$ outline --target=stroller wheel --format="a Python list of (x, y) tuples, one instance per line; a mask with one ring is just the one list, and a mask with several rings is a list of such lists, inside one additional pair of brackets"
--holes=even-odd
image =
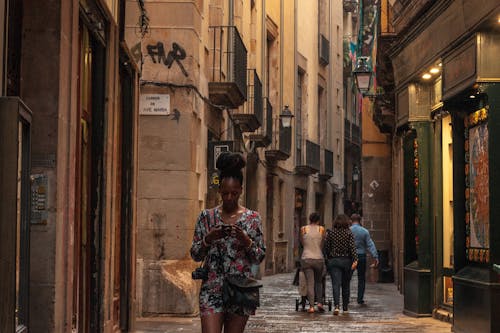
[(295, 309), (295, 311), (298, 311), (299, 309), (299, 305), (300, 303), (298, 298), (296, 298)]

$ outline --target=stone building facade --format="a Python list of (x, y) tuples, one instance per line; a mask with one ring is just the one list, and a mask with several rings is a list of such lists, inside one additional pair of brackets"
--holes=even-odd
[[(0, 254), (0, 293), (4, 299), (0, 315), (0, 332), (111, 332), (132, 330), (135, 310), (135, 206), (136, 186), (138, 67), (124, 38), (125, 2), (109, 0), (84, 0), (28, 1), (0, 0), (0, 17), (2, 21), (0, 118), (2, 123), (0, 131), (0, 194), (0, 232), (3, 236)], [(144, 1), (130, 1), (128, 5), (141, 9)]]
[[(136, 52), (141, 68), (141, 101), (138, 132), (139, 139), (137, 261), (137, 315), (184, 314), (198, 313), (198, 282), (191, 280), (191, 272), (196, 265), (188, 256), (196, 218), (203, 208), (215, 206), (218, 202), (217, 187), (218, 181), (213, 162), (221, 150), (241, 151), (247, 159), (242, 204), (261, 213), (267, 250), (259, 275), (291, 271), (299, 258), (298, 231), (312, 211), (320, 211), (325, 225), (330, 226), (332, 218), (343, 210), (343, 130), (344, 126), (342, 72), (342, 2), (321, 0), (268, 1), (219, 0), (195, 1), (151, 1), (145, 2), (149, 20), (147, 34), (137, 35), (136, 14), (127, 23), (127, 40)], [(168, 101), (168, 109), (155, 113), (147, 107), (147, 97)], [(291, 128), (280, 120), (288, 111), (293, 115)]]

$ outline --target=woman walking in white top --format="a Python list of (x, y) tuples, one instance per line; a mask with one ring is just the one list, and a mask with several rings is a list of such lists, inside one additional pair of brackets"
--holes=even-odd
[(307, 295), (310, 306), (308, 310), (309, 314), (315, 312), (314, 303), (317, 302), (317, 310), (323, 312), (324, 310), (322, 302), (323, 292), (324, 260), (322, 251), (325, 234), (325, 228), (319, 225), (320, 219), (320, 215), (314, 212), (309, 215), (309, 225), (303, 226), (300, 231), (300, 240), (303, 247), (303, 250), (301, 258), (301, 268), (306, 277), (307, 285)]

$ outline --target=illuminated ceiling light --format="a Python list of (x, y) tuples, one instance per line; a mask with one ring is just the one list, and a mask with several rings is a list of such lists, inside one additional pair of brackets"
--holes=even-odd
[(474, 95), (470, 95), (469, 98), (473, 99), (477, 96)]
[(430, 69), (430, 73), (432, 74), (436, 74), (440, 72), (440, 69), (436, 67), (434, 67)]
[(439, 63), (438, 66), (441, 67), (442, 67), (442, 63)]
[(431, 74), (427, 73), (426, 73), (422, 75), (422, 79), (427, 80), (431, 78), (432, 77)]
[(500, 15), (497, 19), (497, 23), (500, 23)]

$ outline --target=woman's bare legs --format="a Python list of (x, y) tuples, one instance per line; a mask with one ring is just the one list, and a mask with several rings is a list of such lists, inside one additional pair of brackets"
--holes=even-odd
[(227, 313), (225, 318), (224, 327), (224, 333), (243, 333), (248, 319), (248, 316), (242, 316), (234, 314), (228, 313)]
[(224, 322), (224, 313), (216, 313), (212, 314), (201, 316), (201, 319), (202, 333), (221, 333)]

